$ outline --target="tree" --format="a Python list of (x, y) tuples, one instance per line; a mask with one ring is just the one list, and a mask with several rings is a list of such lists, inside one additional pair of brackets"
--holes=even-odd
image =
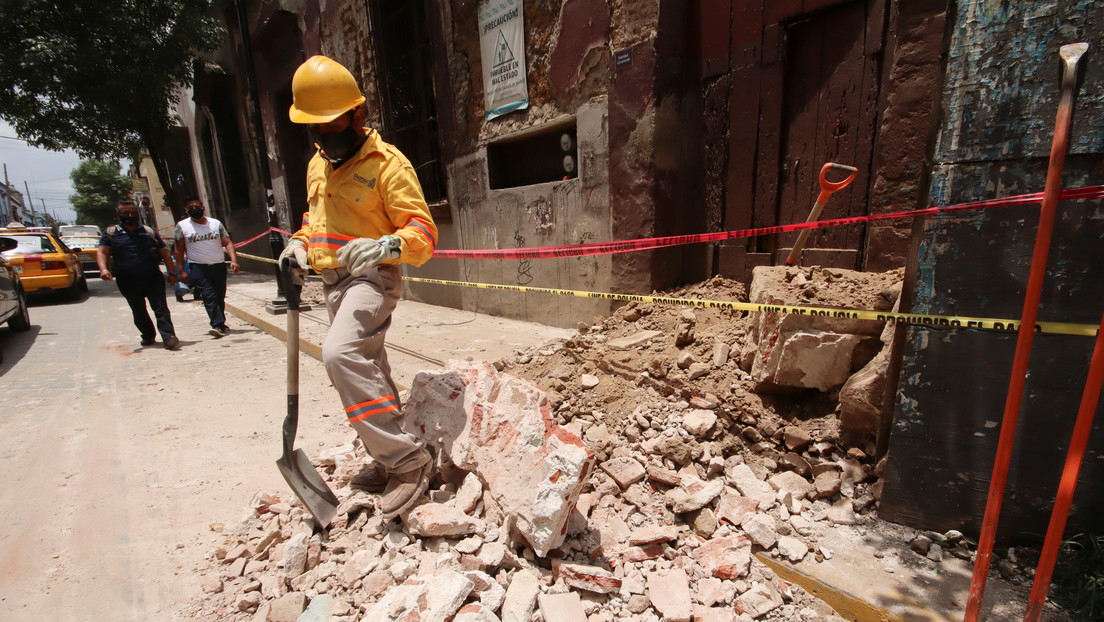
[(104, 160), (137, 159), (143, 149), (150, 154), (159, 178), (172, 199), (173, 186), (161, 151), (174, 124), (173, 111), (181, 88), (192, 85), (193, 66), (202, 53), (216, 49), (223, 35), (217, 20), (206, 15), (215, 0), (4, 0), (0, 13), (0, 116), (11, 123), (19, 137), (34, 145), (54, 150), (73, 148), (82, 158)]
[(116, 221), (115, 212), (119, 200), (127, 196), (131, 189), (131, 179), (121, 174), (119, 162), (109, 162), (97, 160), (82, 160), (69, 176), (77, 193), (70, 196), (69, 200), (77, 212), (77, 222), (81, 224), (94, 224), (103, 228)]

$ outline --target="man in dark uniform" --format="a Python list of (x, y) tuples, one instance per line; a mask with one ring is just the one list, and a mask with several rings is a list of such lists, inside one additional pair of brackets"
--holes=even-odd
[(141, 225), (137, 208), (132, 200), (126, 199), (119, 202), (117, 212), (120, 225), (110, 225), (100, 239), (97, 257), (101, 280), (114, 281), (131, 308), (134, 323), (141, 333), (141, 346), (148, 346), (155, 342), (156, 332), (146, 307), (147, 299), (157, 321), (156, 331), (160, 332), (164, 346), (168, 349), (175, 349), (179, 343), (172, 322), (166, 299), (165, 280), (159, 266), (162, 259), (169, 268), (168, 283), (176, 283), (176, 274), (168, 248), (154, 229)]

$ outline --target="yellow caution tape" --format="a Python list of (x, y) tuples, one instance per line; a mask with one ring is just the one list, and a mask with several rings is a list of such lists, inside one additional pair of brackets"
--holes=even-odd
[[(529, 293), (540, 293), (584, 298), (655, 303), (706, 308), (725, 309), (846, 319), (885, 321), (889, 320), (910, 324), (928, 326), (936, 328), (994, 330), (1013, 332), (1019, 331), (1020, 321), (1008, 319), (902, 313), (892, 313), (868, 310), (753, 303), (675, 298), (671, 297), (611, 293), (465, 282), (404, 276), (404, 281)], [(1096, 337), (1098, 326), (1090, 324), (1037, 321), (1035, 332), (1044, 333)], [(276, 260), (238, 252), (238, 256), (275, 264)]]
[(265, 257), (257, 256), (245, 253), (238, 251), (237, 256), (272, 264), (276, 264), (280, 263), (277, 260)]
[[(954, 328), (1011, 331), (1019, 331), (1020, 321), (1006, 319), (882, 312), (869, 310), (751, 303), (609, 293), (463, 282), (435, 279), (409, 277), (403, 276), (404, 280), (415, 282), (534, 293), (540, 293), (587, 298), (655, 303), (706, 308), (727, 309), (771, 313), (777, 313), (846, 319), (885, 321), (889, 320), (938, 328)], [(1035, 327), (1036, 332), (1084, 336), (1095, 336), (1098, 326), (1089, 324), (1038, 321)]]

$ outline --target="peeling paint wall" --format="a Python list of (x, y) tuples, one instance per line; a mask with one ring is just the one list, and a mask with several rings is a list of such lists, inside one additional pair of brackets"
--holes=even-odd
[[(1093, 1), (1005, 3), (997, 0), (972, 0), (959, 3), (953, 15), (939, 134), (929, 200), (935, 205), (1039, 191), (1044, 189), (1057, 107), (1061, 44), (1090, 41), (1090, 50), (1104, 50), (1104, 16)], [(902, 370), (880, 516), (889, 520), (938, 531), (954, 528), (977, 534), (983, 517), (1016, 343), (1016, 333), (941, 331), (912, 326)], [(928, 220), (918, 258), (914, 312), (1004, 318), (1020, 318), (1038, 224), (1039, 205), (1000, 208)], [(1000, 537), (1007, 542), (1044, 534), (1082, 394), (1093, 345), (1092, 338), (1036, 334), (1000, 523)], [(1104, 204), (1097, 200), (1059, 203), (1038, 320), (1099, 324), (1104, 307)], [(1097, 184), (1104, 178), (1104, 64), (1085, 58), (1063, 178), (1063, 187)], [(1098, 525), (1104, 506), (1104, 418), (1099, 409), (1082, 469), (1067, 534)]]
[[(579, 176), (572, 180), (497, 190), (489, 189), (485, 149), (458, 159), (450, 168), (450, 196), (454, 217), (449, 229), (455, 229), (459, 248), (486, 249), (570, 245), (610, 240), (606, 107), (600, 102), (581, 106), (576, 115), (580, 159)], [(573, 258), (486, 260), (434, 260), (438, 263), (453, 262), (458, 264), (458, 278), (462, 281), (550, 288), (566, 288), (594, 291), (608, 291), (610, 287), (610, 256)], [(463, 306), (480, 312), (564, 326), (608, 312), (609, 303), (581, 298), (464, 288)]]
[[(530, 107), (488, 122), (483, 120), (482, 73), (474, 1), (453, 0), (448, 6), (446, 25), (455, 156), (449, 168), (449, 193), (455, 239), (462, 249), (578, 244), (682, 233), (694, 201), (679, 190), (690, 185), (684, 177), (687, 133), (676, 130), (699, 117), (693, 106), (676, 97), (662, 102), (664, 95), (678, 90), (661, 84), (665, 69), (655, 63), (657, 42), (671, 41), (672, 58), (679, 58), (685, 46), (678, 26), (668, 35), (660, 35), (662, 13), (681, 19), (685, 7), (665, 7), (658, 0), (525, 0), (526, 57)], [(644, 293), (676, 283), (683, 273), (682, 254), (659, 251), (590, 258), (537, 260), (438, 260), (430, 269), (452, 271), (460, 280), (554, 288)], [(554, 127), (571, 117), (577, 123), (579, 174), (577, 179), (501, 190), (488, 189), (487, 144)], [(481, 290), (464, 291), (464, 307), (566, 327), (610, 312), (610, 302), (578, 298), (551, 299), (537, 295)], [(620, 64), (614, 61), (618, 51), (625, 56)], [(666, 199), (677, 195), (681, 204)]]

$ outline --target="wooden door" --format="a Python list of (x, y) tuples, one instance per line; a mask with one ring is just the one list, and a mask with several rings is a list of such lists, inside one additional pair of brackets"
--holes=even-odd
[[(777, 190), (776, 223), (783, 224), (805, 222), (820, 191), (818, 180), (821, 167), (828, 161), (857, 167), (860, 171), (849, 187), (831, 195), (819, 219), (858, 216), (867, 214), (868, 181), (872, 158), (878, 85), (877, 52), (881, 50), (880, 28), (868, 28), (869, 2), (860, 1), (841, 5), (786, 24), (784, 71), (781, 109), (780, 156)], [(813, 231), (806, 242), (802, 263), (855, 269), (860, 266), (864, 236), (864, 225), (848, 225)], [(774, 242), (774, 264), (783, 263), (798, 234), (780, 234)], [(868, 32), (878, 30), (878, 41), (868, 41)], [(845, 176), (833, 171), (828, 179), (841, 179)]]

